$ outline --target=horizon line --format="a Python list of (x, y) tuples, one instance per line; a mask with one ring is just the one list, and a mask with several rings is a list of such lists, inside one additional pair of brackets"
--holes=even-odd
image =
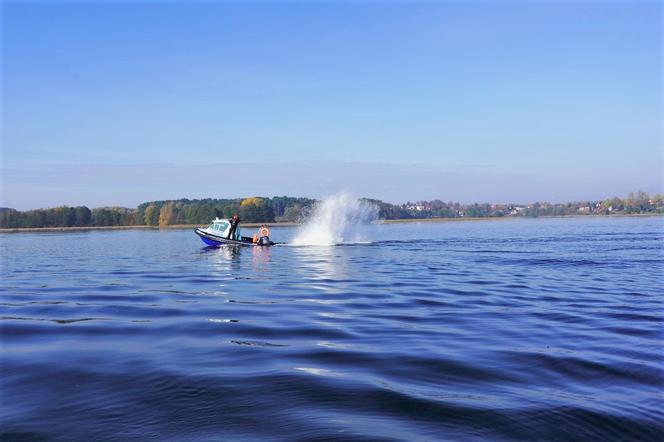
[[(589, 203), (594, 202), (598, 202), (616, 198), (621, 199), (629, 199), (629, 194), (634, 193), (643, 193), (650, 199), (657, 197), (664, 197), (663, 193), (650, 193), (641, 189), (628, 192), (626, 196), (621, 196), (615, 195), (597, 199), (581, 199), (553, 202), (554, 201), (538, 200), (526, 202), (520, 201), (508, 201), (504, 202), (484, 201), (465, 202), (439, 198), (431, 199), (417, 199), (396, 203), (366, 196), (356, 197), (360, 199), (372, 200), (396, 206), (403, 206), (409, 204), (428, 203), (426, 202), (440, 201), (444, 203), (449, 203), (465, 205), (483, 204), (498, 205), (524, 205), (542, 203), (555, 205), (556, 204), (579, 203), (585, 202)], [(183, 197), (179, 198), (159, 199), (144, 201), (138, 204), (134, 207), (130, 207), (121, 205), (104, 205), (91, 207), (85, 204), (76, 205), (64, 204), (26, 209), (17, 209), (13, 207), (4, 206), (0, 206), (0, 210), (15, 210), (19, 212), (24, 212), (40, 210), (49, 210), (64, 207), (86, 207), (89, 209), (104, 209), (108, 208), (119, 209), (136, 210), (140, 205), (152, 203), (171, 202), (176, 202), (185, 200), (192, 201), (199, 201), (208, 199), (213, 200), (242, 200), (250, 198), (272, 199), (281, 197), (292, 198), (299, 198), (312, 200), (319, 202), (328, 197), (318, 198), (314, 198), (302, 196), (280, 195), (267, 196), (255, 195), (248, 195), (240, 197), (214, 198), (216, 197), (193, 198)]]

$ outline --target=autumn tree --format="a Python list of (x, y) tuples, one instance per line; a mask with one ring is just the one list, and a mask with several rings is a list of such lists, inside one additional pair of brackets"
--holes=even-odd
[(155, 226), (159, 224), (159, 211), (156, 205), (152, 204), (147, 206), (144, 213), (144, 221), (146, 225)]
[(176, 224), (176, 222), (179, 211), (174, 202), (171, 202), (161, 207), (159, 214), (159, 226), (162, 227), (167, 225), (171, 225)]

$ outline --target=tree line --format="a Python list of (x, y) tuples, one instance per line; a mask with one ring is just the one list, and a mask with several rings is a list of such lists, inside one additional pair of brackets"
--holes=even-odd
[(119, 207), (107, 207), (90, 209), (84, 206), (72, 207), (65, 206), (52, 208), (23, 211), (7, 208), (0, 208), (0, 228), (74, 227), (119, 226), (162, 226), (186, 224), (206, 224), (216, 217), (228, 218), (237, 213), (244, 222), (295, 222), (301, 219), (315, 203), (315, 199), (287, 197), (267, 198), (258, 197), (229, 199), (204, 199), (192, 200), (186, 199), (155, 201), (143, 203), (134, 209)]
[[(143, 203), (134, 209), (119, 207), (88, 208), (84, 206), (70, 207), (66, 206), (44, 209), (21, 211), (9, 208), (0, 208), (0, 228), (79, 227), (112, 226), (162, 226), (189, 224), (206, 224), (216, 217), (228, 218), (237, 213), (244, 222), (298, 222), (306, 217), (317, 201), (313, 199), (282, 196), (269, 198), (258, 197), (227, 199), (187, 199), (155, 201)], [(538, 202), (530, 204), (463, 204), (456, 202), (444, 202), (440, 200), (411, 202), (397, 205), (373, 199), (363, 199), (366, 203), (374, 204), (378, 209), (380, 219), (455, 218), (478, 217), (528, 217), (581, 215), (664, 214), (664, 195), (651, 196), (644, 192), (631, 192), (626, 199), (616, 197), (604, 200), (563, 203)]]

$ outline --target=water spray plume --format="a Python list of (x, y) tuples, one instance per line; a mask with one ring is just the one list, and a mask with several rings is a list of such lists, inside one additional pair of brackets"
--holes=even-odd
[(352, 242), (360, 242), (362, 238), (361, 226), (378, 218), (378, 208), (372, 204), (354, 197), (347, 193), (340, 193), (327, 198), (316, 204), (311, 215), (295, 237), (291, 244), (298, 245), (319, 245), (324, 246)]

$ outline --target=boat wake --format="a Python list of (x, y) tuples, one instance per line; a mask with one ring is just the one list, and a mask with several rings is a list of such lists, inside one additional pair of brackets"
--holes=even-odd
[(305, 224), (301, 227), (291, 243), (293, 245), (307, 245), (326, 246), (353, 243), (368, 243), (365, 237), (364, 226), (378, 218), (378, 207), (375, 205), (344, 192), (329, 197), (317, 203)]

